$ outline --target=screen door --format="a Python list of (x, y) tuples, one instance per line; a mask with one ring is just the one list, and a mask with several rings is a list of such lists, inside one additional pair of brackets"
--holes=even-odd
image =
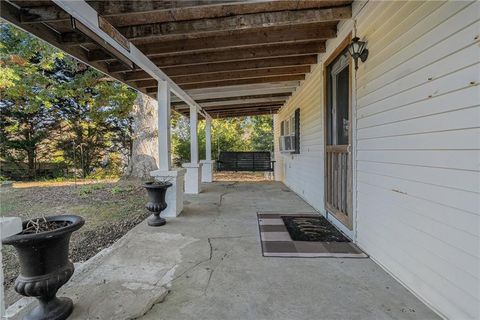
[(326, 208), (328, 212), (349, 229), (352, 230), (352, 191), (351, 138), (350, 99), (351, 95), (350, 68), (348, 52), (344, 51), (330, 64), (327, 66), (326, 77), (327, 84), (326, 133), (326, 179), (325, 183), (326, 193)]

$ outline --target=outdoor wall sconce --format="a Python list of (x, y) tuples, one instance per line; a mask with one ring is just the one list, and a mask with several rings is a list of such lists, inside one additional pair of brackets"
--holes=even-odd
[(356, 36), (352, 39), (352, 40), (348, 47), (348, 50), (355, 63), (355, 70), (359, 69), (358, 68), (358, 59), (360, 58), (361, 61), (364, 62), (367, 60), (368, 54), (368, 49), (366, 49), (366, 42), (362, 41)]

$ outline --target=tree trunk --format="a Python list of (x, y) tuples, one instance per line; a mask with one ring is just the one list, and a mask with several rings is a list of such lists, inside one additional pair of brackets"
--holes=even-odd
[(132, 153), (130, 159), (130, 161), (124, 176), (128, 178), (135, 178), (146, 179), (150, 178), (150, 171), (157, 170), (158, 156), (158, 125), (157, 121), (158, 111), (157, 102), (148, 96), (139, 92), (134, 104), (132, 113), (133, 119)]

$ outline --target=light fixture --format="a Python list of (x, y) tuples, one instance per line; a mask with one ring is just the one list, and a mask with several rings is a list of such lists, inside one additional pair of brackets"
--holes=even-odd
[(355, 63), (355, 70), (359, 69), (358, 68), (358, 59), (360, 58), (361, 61), (364, 62), (367, 60), (368, 54), (368, 49), (366, 49), (366, 42), (362, 41), (356, 36), (355, 36), (348, 47), (348, 50)]

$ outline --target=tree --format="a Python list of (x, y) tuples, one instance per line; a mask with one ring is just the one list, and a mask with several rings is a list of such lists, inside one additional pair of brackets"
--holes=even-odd
[(251, 135), (252, 142), (252, 146), (253, 150), (258, 151), (273, 151), (273, 116), (255, 116), (251, 117), (252, 125), (252, 137)]
[[(0, 128), (0, 139), (2, 156), (9, 161), (22, 162), (26, 159), (31, 177), (35, 176), (36, 163), (39, 156), (39, 147), (56, 125), (55, 119), (50, 110), (54, 98), (57, 94), (55, 88), (56, 78), (54, 73), (57, 59), (63, 59), (63, 54), (49, 46), (22, 32), (5, 24), (0, 24), (0, 120), (2, 124)], [(47, 154), (49, 150), (44, 150)]]
[(131, 118), (129, 114), (136, 94), (132, 89), (65, 55), (60, 51), (7, 24), (0, 24), (0, 115), (2, 122), (0, 137), (2, 156), (6, 160), (21, 163), (26, 160), (32, 176), (35, 175), (36, 164), (43, 149), (45, 156), (52, 155), (51, 148), (62, 153), (62, 160), (74, 165), (75, 159), (79, 155), (82, 172), (85, 177), (109, 158), (109, 154), (122, 152), (128, 156), (131, 153), (122, 151), (131, 147)]
[(56, 106), (57, 112), (64, 126), (68, 131), (59, 142), (59, 148), (63, 150), (67, 161), (74, 162), (78, 150), (82, 172), (84, 177), (92, 173), (93, 169), (100, 166), (102, 162), (107, 161), (110, 153), (116, 153), (131, 147), (130, 129), (132, 120), (129, 114), (132, 108), (136, 93), (124, 85), (103, 76), (91, 68), (81, 72), (72, 71), (72, 75), (69, 81), (62, 84), (64, 96)]

